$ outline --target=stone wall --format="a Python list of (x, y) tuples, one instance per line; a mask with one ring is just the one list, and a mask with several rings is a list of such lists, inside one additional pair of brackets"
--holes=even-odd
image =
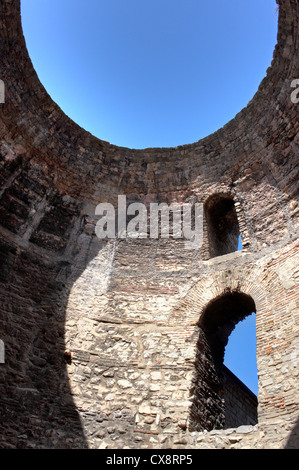
[(257, 397), (236, 377), (232, 373), (229, 369), (225, 368), (224, 375), (224, 390), (225, 412), (225, 428), (237, 428), (246, 425), (256, 425), (258, 421), (257, 412)]
[[(2, 0), (0, 7), (0, 26), (1, 47), (0, 76), (5, 84), (5, 103), (0, 105), (0, 179), (0, 293), (0, 335), (5, 345), (5, 364), (0, 364), (1, 395), (0, 443), (3, 448), (273, 448), (298, 447), (298, 282), (299, 278), (298, 247), (298, 149), (298, 105), (290, 100), (292, 79), (298, 78), (299, 5), (297, 0), (280, 0), (278, 41), (271, 66), (252, 101), (230, 122), (217, 132), (196, 143), (174, 148), (137, 150), (121, 148), (95, 138), (71, 121), (48, 96), (32, 67), (22, 33), (19, 0)], [(204, 241), (199, 250), (186, 250), (183, 239), (99, 240), (95, 233), (97, 203), (104, 202), (117, 203), (117, 196), (126, 194), (128, 202), (196, 202), (205, 204)], [(252, 312), (256, 311), (257, 355), (259, 383), (257, 424), (225, 429), (221, 367), (226, 341), (236, 323)], [(211, 225), (208, 213), (209, 203), (218, 198), (233, 201), (243, 247), (242, 252), (215, 253), (211, 247)]]

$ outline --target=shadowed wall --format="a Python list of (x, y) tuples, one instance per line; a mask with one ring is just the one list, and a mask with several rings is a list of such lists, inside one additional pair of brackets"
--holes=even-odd
[[(94, 137), (71, 121), (50, 98), (39, 81), (28, 56), (21, 26), (19, 0), (3, 0), (0, 7), (1, 45), (0, 75), (5, 84), (5, 103), (0, 105), (0, 184), (0, 246), (1, 338), (5, 344), (6, 362), (0, 365), (1, 395), (1, 447), (47, 448), (198, 447), (285, 447), (289, 441), (294, 447), (294, 428), (298, 413), (296, 363), (298, 356), (298, 106), (291, 101), (291, 81), (298, 77), (299, 1), (284, 0), (280, 2), (278, 41), (271, 66), (252, 101), (230, 122), (216, 133), (197, 142), (179, 147), (137, 150), (117, 147)], [(199, 389), (207, 383), (201, 374), (202, 383), (193, 396), (193, 386), (200, 362), (198, 352), (207, 340), (199, 341), (203, 316), (215, 300), (229, 292), (238, 291), (256, 307), (257, 325), (257, 355), (259, 374), (258, 425), (215, 434), (221, 413), (212, 413), (214, 424), (203, 423), (195, 434), (191, 434), (194, 402), (202, 406)], [(95, 206), (101, 202), (117, 203), (117, 195), (125, 194), (130, 202), (199, 202), (212, 210), (205, 212), (203, 244), (198, 251), (186, 251), (183, 240), (99, 240), (95, 234)], [(222, 218), (222, 227), (233, 225), (235, 231), (223, 230), (233, 242), (240, 231), (244, 250), (234, 253), (234, 243), (224, 242), (225, 249), (217, 253), (212, 218)], [(210, 203), (221, 200), (223, 194), (230, 207)]]

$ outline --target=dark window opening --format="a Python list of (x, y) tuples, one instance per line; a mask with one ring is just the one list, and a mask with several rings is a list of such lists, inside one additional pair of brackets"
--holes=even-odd
[(240, 231), (234, 201), (230, 196), (223, 194), (215, 194), (208, 199), (205, 205), (205, 214), (207, 223), (210, 257), (221, 256), (238, 250)]
[(199, 324), (199, 337), (197, 345), (194, 376), (191, 393), (193, 397), (192, 405), (190, 411), (190, 430), (195, 431), (222, 429), (257, 423), (257, 398), (237, 377), (224, 366), (224, 353), (230, 334), (238, 323), (255, 311), (255, 304), (251, 297), (238, 291), (229, 291), (209, 303), (202, 315)]

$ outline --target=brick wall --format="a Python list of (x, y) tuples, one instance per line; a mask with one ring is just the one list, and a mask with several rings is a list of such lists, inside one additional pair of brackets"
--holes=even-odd
[(231, 371), (224, 366), (224, 372), (223, 370), (224, 380), (225, 424), (225, 428), (237, 428), (243, 425), (256, 425), (258, 421), (257, 410), (258, 403), (257, 398)]
[[(201, 141), (175, 148), (137, 150), (121, 148), (95, 138), (71, 121), (49, 97), (40, 83), (28, 56), (21, 26), (19, 0), (3, 0), (0, 5), (1, 77), (5, 84), (5, 103), (0, 105), (0, 214), (1, 218), (0, 237), (0, 332), (5, 345), (5, 364), (0, 364), (1, 394), (0, 443), (4, 448), (121, 448), (126, 447), (257, 448), (297, 446), (298, 385), (298, 238), (298, 106), (290, 101), (290, 82), (298, 76), (298, 46), (299, 4), (293, 0), (280, 0), (278, 42), (271, 67), (252, 101), (226, 126)], [(214, 365), (216, 386), (220, 362), (213, 363), (201, 338), (201, 321), (210, 304), (230, 292), (237, 292), (252, 299), (256, 308), (257, 356), (259, 383), (257, 424), (219, 430), (219, 394), (194, 394), (201, 373), (201, 393), (208, 383), (210, 367)], [(99, 240), (95, 234), (95, 206), (101, 202), (116, 203), (119, 194), (126, 194), (129, 201), (179, 203), (193, 201), (205, 204), (216, 193), (233, 199), (244, 250), (211, 258), (208, 220), (204, 219), (204, 243), (198, 251), (186, 251), (183, 240)], [(204, 412), (217, 408), (195, 432), (191, 426), (194, 402)]]

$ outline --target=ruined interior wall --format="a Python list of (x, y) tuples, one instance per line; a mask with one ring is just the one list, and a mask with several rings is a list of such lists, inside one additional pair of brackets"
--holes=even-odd
[[(0, 330), (5, 346), (6, 362), (0, 365), (1, 387), (1, 447), (111, 447), (226, 447), (283, 447), (294, 441), (298, 407), (297, 387), (298, 336), (298, 106), (290, 101), (290, 82), (298, 76), (298, 40), (299, 6), (297, 1), (281, 0), (278, 41), (272, 66), (253, 101), (220, 131), (196, 143), (172, 149), (124, 149), (96, 139), (70, 121), (52, 101), (39, 82), (28, 56), (22, 34), (18, 1), (4, 0), (1, 4), (1, 76), (6, 86), (6, 102), (1, 107), (1, 190), (0, 195), (1, 235), (1, 307)], [(258, 426), (237, 429), (191, 432), (188, 427), (191, 405), (199, 320), (206, 305), (229, 288), (239, 289), (255, 301), (257, 314), (257, 351), (259, 375)], [(100, 202), (116, 203), (118, 194), (126, 194), (131, 201), (187, 202), (193, 200), (204, 203), (215, 193), (229, 194), (234, 200), (244, 248), (241, 252), (210, 259), (206, 222), (204, 244), (198, 252), (186, 250), (181, 240), (99, 240), (95, 235), (95, 207)]]
[(257, 398), (250, 390), (246, 390), (243, 383), (238, 381), (238, 380), (227, 368), (224, 373), (224, 397), (226, 405), (225, 410), (225, 428), (237, 428), (244, 425), (256, 425), (258, 421), (257, 412)]

